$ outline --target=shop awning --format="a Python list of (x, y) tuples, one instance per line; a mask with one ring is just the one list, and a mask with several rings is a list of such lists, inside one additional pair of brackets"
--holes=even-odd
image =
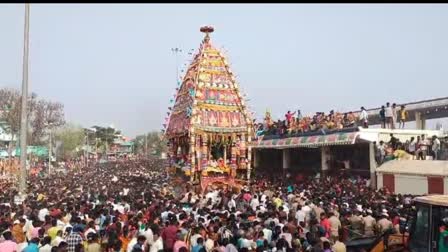
[(336, 133), (325, 135), (304, 136), (300, 137), (294, 137), (279, 139), (262, 140), (254, 141), (252, 144), (252, 148), (284, 148), (307, 147), (316, 147), (332, 145), (341, 145), (354, 144), (359, 133), (360, 132), (344, 132), (342, 133)]

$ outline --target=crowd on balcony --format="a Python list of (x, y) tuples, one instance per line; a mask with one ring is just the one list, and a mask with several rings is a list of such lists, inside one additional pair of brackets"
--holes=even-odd
[(360, 117), (356, 116), (353, 112), (343, 113), (336, 112), (332, 110), (327, 114), (323, 112), (318, 112), (311, 116), (302, 116), (301, 111), (299, 110), (295, 112), (288, 111), (285, 115), (285, 119), (274, 121), (271, 117), (270, 113), (267, 111), (263, 123), (258, 123), (257, 128), (257, 135), (287, 135), (304, 133), (309, 132), (315, 132), (321, 130), (338, 130), (348, 128), (357, 127), (359, 122), (366, 126)]
[[(270, 112), (266, 112), (264, 119), (264, 122), (257, 123), (257, 136), (266, 135), (277, 135), (281, 136), (299, 134), (310, 132), (340, 130), (347, 128), (354, 128), (359, 127), (368, 128), (369, 124), (369, 116), (365, 107), (361, 107), (359, 112), (353, 112), (343, 113), (332, 110), (327, 114), (324, 112), (317, 112), (313, 115), (309, 116), (303, 116), (300, 110), (292, 112), (287, 110), (283, 120), (279, 119), (276, 121), (272, 118)], [(396, 129), (397, 128), (403, 129), (408, 118), (408, 114), (405, 105), (398, 105), (395, 103), (391, 104), (388, 102), (380, 108), (379, 115), (382, 128)]]

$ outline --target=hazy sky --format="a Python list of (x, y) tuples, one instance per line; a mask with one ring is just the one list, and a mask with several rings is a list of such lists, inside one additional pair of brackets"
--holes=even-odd
[[(306, 114), (334, 109), (341, 111), (357, 109), (361, 106), (376, 107), (388, 101), (403, 102), (446, 96), (448, 74), (448, 5), (365, 5), (304, 5), (245, 5), (153, 4), (79, 5), (63, 4), (59, 5), (35, 4), (31, 6), (30, 88), (40, 96), (62, 102), (65, 106), (66, 120), (87, 126), (112, 124), (123, 130), (125, 135), (132, 136), (151, 130), (160, 130), (176, 85), (175, 57), (171, 51), (171, 47), (179, 47), (186, 51), (198, 48), (203, 36), (198, 30), (201, 25), (210, 24), (216, 27), (211, 40), (218, 48), (225, 47), (233, 71), (250, 99), (249, 103), (260, 118), (268, 107), (276, 117), (283, 116), (285, 111), (300, 109)], [(21, 87), (24, 5), (2, 5), (0, 7), (0, 86)], [(180, 66), (187, 62), (191, 56), (185, 53), (181, 57)]]

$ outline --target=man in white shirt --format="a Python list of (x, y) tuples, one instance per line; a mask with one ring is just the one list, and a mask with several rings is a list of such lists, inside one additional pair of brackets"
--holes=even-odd
[(169, 214), (173, 214), (172, 210), (171, 212), (171, 207), (167, 207), (165, 211), (161, 213), (161, 217), (164, 222), (168, 219)]
[(164, 247), (163, 245), (163, 241), (161, 235), (160, 237), (156, 231), (153, 235), (154, 239), (154, 242), (150, 248), (149, 252), (156, 252), (163, 251)]
[(62, 230), (58, 230), (57, 233), (56, 237), (51, 241), (51, 245), (52, 247), (56, 247), (60, 245), (59, 244), (63, 241), (65, 240), (62, 238), (63, 232)]
[(252, 208), (255, 212), (257, 208), (260, 204), (259, 200), (258, 199), (258, 195), (255, 194), (250, 203), (251, 208)]
[(363, 107), (361, 107), (361, 112), (359, 118), (359, 119), (361, 122), (363, 126), (363, 128), (368, 128), (368, 114), (365, 108)]
[(438, 156), (440, 149), (440, 144), (441, 146), (440, 140), (436, 137), (438, 136), (433, 136), (432, 148), (434, 160), (438, 160), (439, 154)]
[(393, 126), (392, 124), (393, 128), (391, 129), (395, 129), (395, 125), (397, 121), (398, 117), (398, 109), (395, 103), (393, 103), (392, 106), (392, 119), (393, 123), (392, 121)]
[(310, 220), (310, 214), (312, 210), (311, 207), (310, 208), (308, 201), (307, 203), (306, 201), (305, 206), (302, 207), (302, 209), (305, 213), (305, 219), (307, 220), (306, 225), (307, 226), (309, 225), (308, 220)]
[(152, 228), (147, 227), (145, 231), (143, 233), (144, 237), (145, 235), (146, 240), (146, 244), (150, 246), (152, 245), (154, 241), (153, 238), (153, 233), (151, 229)]
[(306, 214), (304, 210), (302, 210), (302, 206), (299, 205), (297, 208), (297, 211), (295, 217), (297, 220), (297, 225), (300, 225), (300, 222), (307, 223), (305, 222), (306, 216)]
[(190, 249), (197, 245), (197, 239), (201, 237), (202, 239), (203, 237), (199, 234), (200, 230), (197, 226), (195, 229), (194, 227), (194, 235), (191, 236), (190, 240), (190, 244), (191, 248)]
[(395, 126), (393, 122), (393, 111), (392, 107), (391, 107), (389, 102), (386, 103), (385, 113), (386, 121), (390, 129), (395, 129)]
[(128, 195), (130, 189), (128, 188), (124, 188), (123, 191), (123, 195), (126, 196)]
[(233, 197), (229, 200), (228, 205), (227, 205), (229, 209), (236, 208), (236, 203), (234, 199), (235, 196), (231, 196)]
[(420, 145), (420, 149), (422, 160), (426, 160), (426, 157), (428, 153), (429, 142), (425, 137), (423, 134), (421, 137)]
[(48, 215), (49, 215), (49, 210), (47, 208), (43, 208), (39, 211), (38, 216), (39, 220), (43, 222), (45, 222), (45, 216)]
[(127, 247), (127, 248), (126, 252), (132, 252), (132, 248), (133, 248), (136, 243), (137, 245), (137, 238), (135, 235), (130, 241)]
[(292, 248), (292, 234), (288, 232), (288, 227), (285, 226), (282, 228), (282, 232), (281, 237), (283, 238), (288, 242), (289, 248)]
[(51, 238), (47, 236), (48, 237), (44, 237), (42, 243), (46, 245), (39, 247), (39, 252), (51, 252), (52, 248), (51, 244), (50, 246)]
[(264, 235), (263, 238), (267, 240), (269, 244), (270, 242), (271, 244), (272, 238), (272, 234), (273, 234), (272, 230), (265, 226), (263, 230), (262, 231)]

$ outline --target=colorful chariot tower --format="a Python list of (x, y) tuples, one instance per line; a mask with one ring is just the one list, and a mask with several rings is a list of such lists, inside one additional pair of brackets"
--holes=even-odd
[(235, 78), (224, 55), (211, 44), (210, 35), (215, 29), (210, 26), (204, 26), (199, 30), (206, 34), (183, 78), (170, 113), (165, 132), (165, 137), (168, 141), (170, 168), (176, 167), (183, 170), (192, 181), (201, 177), (219, 173), (226, 176), (250, 179), (251, 169), (251, 152), (249, 144), (254, 136), (253, 123)]

